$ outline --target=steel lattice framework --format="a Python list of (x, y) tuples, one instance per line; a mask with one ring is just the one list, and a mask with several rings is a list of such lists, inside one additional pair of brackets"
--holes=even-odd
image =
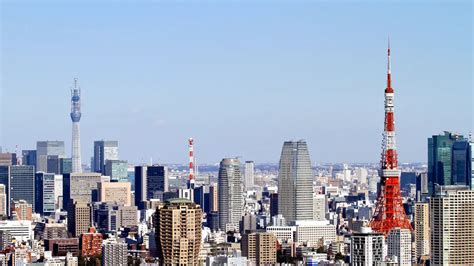
[(370, 223), (370, 227), (375, 231), (387, 235), (392, 228), (412, 229), (411, 223), (404, 210), (400, 189), (400, 171), (398, 168), (398, 162), (395, 138), (394, 115), (394, 91), (391, 84), (390, 46), (389, 42), (388, 49), (387, 84), (385, 91), (385, 112), (384, 131), (382, 144), (381, 165), (381, 186), (373, 218)]

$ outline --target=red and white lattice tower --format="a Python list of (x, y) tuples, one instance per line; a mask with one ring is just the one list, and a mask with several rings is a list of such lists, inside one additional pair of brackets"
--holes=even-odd
[(385, 117), (381, 159), (381, 168), (380, 172), (381, 178), (381, 186), (374, 214), (370, 223), (370, 227), (375, 231), (387, 235), (392, 228), (412, 229), (411, 223), (404, 210), (400, 189), (400, 171), (398, 167), (397, 151), (395, 138), (394, 115), (394, 91), (391, 85), (390, 45), (389, 42), (388, 47), (387, 87), (385, 90)]
[(193, 148), (194, 142), (193, 138), (189, 138), (188, 142), (189, 148), (189, 173), (188, 188), (190, 189), (194, 189), (195, 184), (194, 167), (194, 150)]

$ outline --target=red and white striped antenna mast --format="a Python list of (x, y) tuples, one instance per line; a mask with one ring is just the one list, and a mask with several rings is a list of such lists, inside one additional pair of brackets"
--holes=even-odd
[(189, 173), (188, 188), (190, 189), (194, 189), (195, 183), (195, 179), (194, 166), (195, 168), (194, 161), (194, 142), (193, 138), (189, 138), (188, 140), (189, 154)]

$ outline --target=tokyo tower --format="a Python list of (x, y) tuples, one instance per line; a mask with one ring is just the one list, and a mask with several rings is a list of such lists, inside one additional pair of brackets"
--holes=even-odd
[(370, 223), (370, 227), (375, 231), (387, 235), (392, 228), (412, 229), (411, 223), (404, 210), (400, 189), (400, 171), (398, 167), (397, 151), (395, 138), (394, 115), (394, 91), (391, 85), (390, 45), (389, 42), (388, 49), (387, 84), (385, 91), (385, 115), (383, 139), (382, 143), (381, 166), (380, 174), (381, 176), (381, 188), (379, 192), (378, 199), (373, 217)]

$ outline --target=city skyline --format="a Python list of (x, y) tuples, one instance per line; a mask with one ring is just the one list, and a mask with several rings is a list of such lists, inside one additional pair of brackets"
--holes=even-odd
[[(461, 3), (455, 5), (429, 4), (402, 4), (372, 5), (366, 10), (364, 4), (346, 5), (316, 3), (287, 6), (283, 4), (266, 7), (259, 5), (242, 5), (234, 12), (230, 5), (211, 4), (194, 6), (199, 12), (191, 12), (179, 5), (91, 5), (76, 3), (70, 6), (58, 4), (49, 6), (54, 13), (39, 5), (3, 4), (2, 19), (2, 80), (0, 118), (0, 145), (13, 152), (16, 144), (21, 149), (34, 149), (37, 140), (64, 140), (67, 157), (71, 154), (69, 108), (71, 80), (77, 76), (81, 82), (83, 113), (81, 136), (82, 157), (86, 163), (92, 154), (93, 141), (103, 139), (118, 140), (121, 157), (132, 163), (146, 162), (187, 163), (187, 138), (196, 138), (196, 163), (217, 163), (221, 158), (237, 156), (260, 163), (267, 162), (278, 163), (280, 143), (289, 139), (306, 139), (314, 162), (378, 162), (380, 153), (383, 89), (385, 85), (385, 54), (387, 35), (391, 35), (394, 87), (397, 92), (396, 128), (401, 162), (426, 162), (427, 138), (446, 130), (453, 130), (467, 136), (472, 129), (472, 62), (464, 55), (472, 54), (472, 41), (464, 27), (471, 27), (469, 9)], [(366, 17), (358, 21), (331, 19), (330, 14), (343, 14), (363, 11)], [(396, 12), (405, 15), (405, 19), (396, 23), (382, 18)], [(85, 15), (84, 23), (66, 21), (66, 14), (73, 17)], [(114, 11), (107, 21), (99, 16), (105, 7)], [(121, 22), (121, 14), (137, 20), (128, 23)], [(173, 14), (184, 20), (179, 23), (169, 18)], [(446, 10), (458, 13), (456, 17), (445, 15)], [(248, 11), (245, 22), (238, 11)], [(49, 21), (37, 21), (46, 15), (51, 16)], [(424, 10), (423, 21), (415, 15)], [(234, 35), (223, 25), (217, 25), (222, 19)], [(368, 27), (367, 32), (356, 31), (360, 27)], [(35, 130), (35, 134), (28, 134), (28, 126)], [(332, 145), (328, 138), (336, 141), (341, 145)], [(33, 37), (36, 45), (28, 46)], [(28, 73), (28, 79), (24, 79), (23, 71)], [(469, 94), (471, 98), (458, 95)]]

